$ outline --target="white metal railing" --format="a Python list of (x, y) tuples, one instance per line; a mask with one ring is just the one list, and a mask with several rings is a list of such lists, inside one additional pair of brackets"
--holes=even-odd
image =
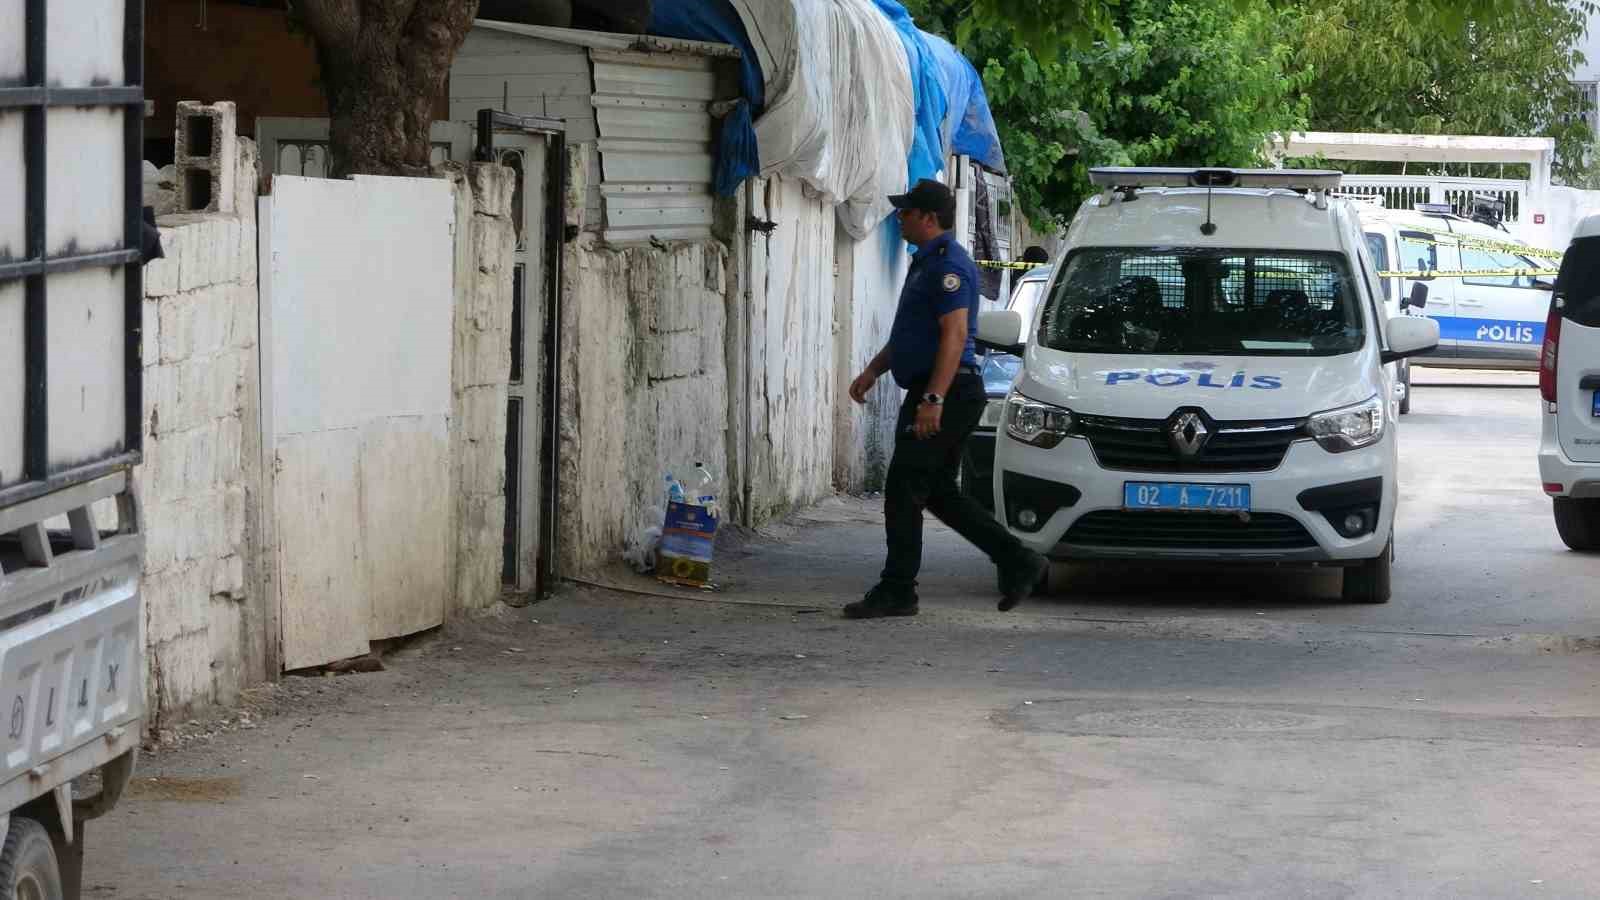
[(1347, 175), (1342, 179), (1341, 192), (1366, 196), (1382, 196), (1388, 209), (1412, 210), (1419, 203), (1448, 203), (1462, 216), (1470, 215), (1473, 198), (1478, 195), (1492, 196), (1504, 203), (1505, 221), (1508, 225), (1519, 223), (1527, 198), (1527, 183), (1521, 180), (1410, 176)]

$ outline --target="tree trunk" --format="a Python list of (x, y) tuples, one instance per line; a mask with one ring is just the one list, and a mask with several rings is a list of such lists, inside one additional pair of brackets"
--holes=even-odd
[(479, 0), (299, 0), (294, 6), (315, 41), (331, 121), (329, 173), (332, 178), (360, 174), (420, 176), (430, 173), (430, 129), (436, 101), (444, 87), (453, 60), (476, 15)]

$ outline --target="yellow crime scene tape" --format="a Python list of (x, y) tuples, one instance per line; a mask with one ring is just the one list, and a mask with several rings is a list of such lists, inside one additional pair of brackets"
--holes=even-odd
[(1033, 263), (1011, 262), (992, 260), (975, 260), (976, 264), (983, 268), (1004, 269), (1027, 270), (1042, 267), (1047, 267), (1049, 263)]
[(1398, 277), (1416, 280), (1420, 279), (1470, 277), (1504, 277), (1523, 276), (1538, 277), (1559, 275), (1559, 269), (1509, 268), (1497, 269), (1451, 270), (1394, 270), (1377, 272), (1380, 277)]
[(1552, 259), (1560, 259), (1564, 257), (1564, 252), (1509, 243), (1470, 238), (1452, 238), (1446, 241), (1430, 240), (1409, 236), (1398, 236), (1398, 240), (1405, 243), (1434, 246), (1453, 246), (1471, 249), (1497, 250), (1518, 255)]

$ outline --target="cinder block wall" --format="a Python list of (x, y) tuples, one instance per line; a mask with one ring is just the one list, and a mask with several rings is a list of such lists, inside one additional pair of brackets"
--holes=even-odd
[(235, 196), (221, 205), (233, 211), (169, 216), (159, 220), (165, 257), (146, 265), (143, 333), (145, 457), (134, 478), (147, 544), (143, 590), (147, 613), (147, 698), (153, 730), (181, 720), (193, 707), (233, 703), (243, 688), (270, 678), (268, 640), (277, 630), (270, 622), (258, 524), (263, 478), (260, 442), (255, 144), (247, 139), (228, 140), (233, 157), (222, 161)]

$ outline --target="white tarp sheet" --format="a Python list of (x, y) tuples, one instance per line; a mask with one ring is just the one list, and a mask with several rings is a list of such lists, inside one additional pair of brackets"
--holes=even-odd
[(905, 49), (892, 24), (867, 0), (731, 0), (745, 25), (766, 77), (766, 110), (754, 124), (763, 173), (797, 177), (835, 203), (839, 224), (856, 240), (864, 238), (891, 211), (886, 196), (907, 188), (907, 161), (913, 137), (914, 96)]

